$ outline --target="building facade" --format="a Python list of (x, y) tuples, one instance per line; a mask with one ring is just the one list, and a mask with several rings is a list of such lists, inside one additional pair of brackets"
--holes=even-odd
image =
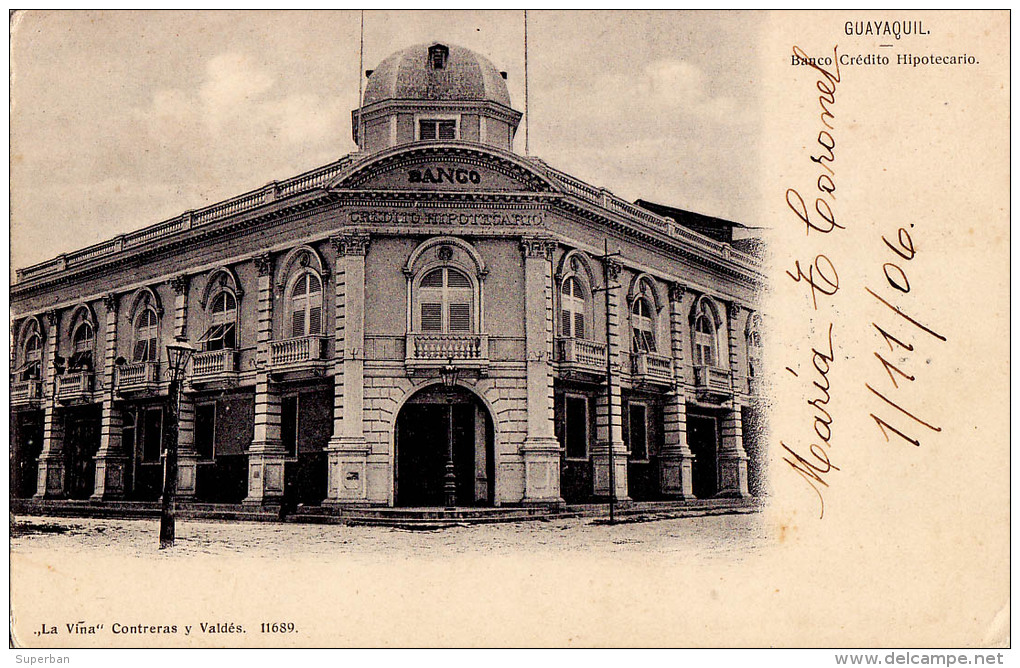
[(762, 445), (753, 437), (762, 418), (757, 381), (761, 350), (756, 300), (762, 281), (761, 262), (731, 239), (734, 224), (666, 207), (632, 204), (511, 149), (521, 114), (512, 108), (504, 75), (482, 56), (452, 45), (424, 44), (394, 53), (369, 74), (363, 107), (351, 113), (358, 152), (318, 169), (19, 271), (12, 289), (11, 486), (13, 497), (107, 500), (156, 500), (161, 492), (167, 397), (166, 345), (183, 336), (199, 349), (188, 370), (179, 417), (178, 497), (208, 503), (443, 506), (444, 477), (452, 451), (458, 505), (556, 504), (604, 499), (658, 499), (748, 495), (762, 491)]

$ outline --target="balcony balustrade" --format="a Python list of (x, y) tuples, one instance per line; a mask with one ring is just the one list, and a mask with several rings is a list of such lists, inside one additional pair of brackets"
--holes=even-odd
[(115, 385), (117, 393), (121, 394), (139, 392), (150, 392), (158, 389), (160, 380), (160, 363), (156, 361), (145, 361), (125, 364), (118, 367), (116, 371), (116, 381)]
[(42, 381), (38, 380), (23, 380), (11, 382), (11, 403), (12, 407), (31, 407), (36, 406), (41, 402), (42, 396)]
[(558, 357), (562, 371), (578, 371), (596, 375), (604, 375), (606, 370), (607, 354), (606, 344), (578, 338), (561, 338), (557, 340)]
[(191, 378), (192, 382), (207, 382), (235, 377), (237, 372), (238, 351), (234, 349), (221, 349), (196, 353), (192, 359), (192, 373)]
[(716, 401), (721, 401), (732, 396), (733, 390), (730, 370), (712, 366), (695, 366), (694, 371), (695, 388), (699, 398)]
[(670, 385), (673, 381), (673, 363), (670, 357), (650, 352), (633, 353), (631, 357), (632, 363), (631, 373), (634, 381), (664, 385)]
[(318, 335), (307, 336), (276, 340), (270, 342), (268, 366), (272, 372), (315, 370), (324, 368), (326, 362), (330, 361), (328, 343), (329, 337)]
[(487, 368), (489, 361), (489, 343), (488, 334), (433, 333), (411, 333), (406, 336), (405, 363), (409, 369), (424, 368), (437, 368), (451, 363), (457, 367), (481, 369)]
[(93, 389), (94, 375), (91, 371), (73, 371), (56, 377), (56, 387), (57, 399), (63, 402), (67, 402), (87, 400), (91, 397), (91, 393)]

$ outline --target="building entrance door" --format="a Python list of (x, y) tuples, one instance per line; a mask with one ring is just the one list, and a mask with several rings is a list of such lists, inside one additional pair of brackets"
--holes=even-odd
[(87, 499), (93, 494), (95, 479), (95, 456), (100, 443), (100, 417), (99, 406), (68, 410), (64, 443), (67, 478), (67, 495), (73, 499)]
[(397, 418), (396, 433), (395, 502), (397, 506), (412, 507), (446, 506), (445, 477), (452, 444), (452, 459), (456, 485), (456, 506), (492, 505), (494, 495), (494, 474), (491, 421), (485, 408), (470, 392), (459, 388), (432, 387), (424, 390), (406, 403)]
[(688, 444), (694, 457), (692, 476), (694, 496), (698, 498), (711, 498), (718, 492), (717, 467), (717, 445), (718, 439), (716, 418), (688, 415), (687, 422), (687, 432)]

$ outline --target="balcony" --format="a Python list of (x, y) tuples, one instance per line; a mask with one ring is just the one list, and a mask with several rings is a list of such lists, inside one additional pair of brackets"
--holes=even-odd
[(694, 371), (694, 384), (699, 399), (717, 402), (723, 401), (731, 397), (733, 393), (731, 374), (729, 370), (711, 366), (695, 366)]
[(406, 338), (405, 365), (410, 370), (429, 368), (438, 368), (451, 363), (455, 366), (462, 368), (483, 370), (487, 369), (489, 362), (489, 342), (487, 334), (409, 333)]
[(93, 388), (94, 374), (90, 371), (73, 371), (56, 377), (56, 390), (57, 400), (64, 403), (78, 403), (90, 401)]
[(160, 364), (157, 360), (124, 364), (116, 369), (116, 377), (115, 386), (117, 394), (148, 393), (153, 393), (159, 388), (160, 376)]
[(668, 386), (673, 384), (673, 365), (670, 357), (649, 352), (633, 353), (631, 357), (632, 365), (631, 370), (633, 381)]
[(11, 406), (15, 408), (35, 408), (40, 405), (42, 397), (42, 380), (25, 380), (11, 382)]
[(196, 353), (192, 359), (192, 369), (191, 380), (192, 384), (212, 383), (218, 381), (227, 381), (236, 379), (237, 373), (238, 353), (237, 349), (223, 349)]
[(598, 342), (574, 338), (561, 338), (556, 340), (560, 370), (568, 373), (579, 372), (599, 376), (605, 376), (607, 360), (606, 344)]
[(270, 372), (279, 374), (294, 372), (298, 373), (311, 372), (315, 375), (321, 375), (331, 361), (328, 345), (329, 337), (320, 335), (312, 335), (299, 337), (270, 341), (268, 366)]

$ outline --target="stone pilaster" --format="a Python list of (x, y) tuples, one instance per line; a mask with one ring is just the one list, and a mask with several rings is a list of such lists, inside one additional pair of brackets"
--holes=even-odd
[(524, 238), (522, 242), (525, 270), (525, 312), (527, 407), (528, 425), (526, 438), (521, 450), (524, 460), (524, 504), (564, 504), (560, 490), (560, 467), (561, 447), (555, 436), (552, 360), (553, 356), (553, 286), (552, 263), (556, 242), (543, 238)]
[[(196, 491), (197, 465), (197, 455), (194, 445), (194, 428), (195, 408), (192, 399), (182, 394), (181, 401), (177, 411), (178, 421), (177, 501), (186, 501), (194, 499)], [(185, 274), (172, 278), (170, 283), (175, 295), (174, 304), (174, 322), (172, 335), (175, 339), (188, 337), (188, 290), (189, 280)]]
[(270, 342), (272, 338), (273, 296), (272, 272), (274, 263), (268, 253), (255, 258), (258, 274), (258, 311), (257, 322), (258, 344), (258, 366), (256, 375), (255, 394), (254, 436), (249, 451), (248, 484), (248, 495), (244, 502), (248, 505), (272, 505), (282, 503), (284, 478), (284, 464), (285, 454), (281, 437), (281, 401), (278, 387), (271, 381), (268, 370)]
[(180, 404), (178, 408), (178, 477), (176, 497), (178, 501), (185, 501), (194, 500), (196, 493), (197, 467), (198, 456), (195, 448), (195, 405), (192, 397), (182, 394)]
[(743, 329), (738, 324), (743, 308), (735, 302), (729, 302), (726, 309), (727, 315), (727, 335), (728, 363), (732, 385), (735, 394), (742, 388), (746, 388), (746, 380), (739, 373), (740, 340)]
[[(598, 396), (596, 403), (596, 420), (597, 444), (592, 454), (594, 491), (595, 496), (609, 497), (612, 492), (617, 500), (628, 500), (627, 459), (628, 454), (622, 436), (622, 396), (620, 380), (622, 354), (621, 350), (619, 280), (621, 266), (613, 260), (604, 261), (606, 265), (605, 284), (609, 297), (606, 301), (607, 341), (607, 353), (613, 370), (612, 377), (605, 391)], [(609, 478), (610, 458), (614, 466), (614, 480), (616, 489), (611, 492)]]
[(46, 314), (47, 327), (43, 359), (41, 365), (41, 378), (43, 386), (44, 427), (42, 448), (38, 460), (38, 473), (36, 498), (58, 498), (65, 495), (66, 475), (64, 453), (64, 417), (56, 401), (56, 375), (53, 364), (58, 352), (58, 328), (59, 320), (57, 312), (51, 311)]
[(121, 408), (115, 404), (115, 364), (118, 335), (118, 323), (117, 298), (112, 294), (104, 297), (105, 316), (102, 387), (102, 408), (100, 445), (95, 458), (95, 485), (92, 500), (122, 499), (126, 492), (125, 472), (129, 460), (128, 453), (124, 453), (122, 437), (123, 419)]
[[(749, 497), (747, 465), (748, 458), (743, 446), (741, 405), (738, 393), (734, 392), (732, 408), (723, 418), (720, 451), (718, 455), (719, 469), (719, 496), (728, 497)], [(728, 345), (729, 353), (729, 367), (734, 388), (739, 387), (737, 376), (739, 347), (737, 323), (742, 309), (737, 303), (729, 303), (727, 310)]]
[(364, 435), (364, 326), (365, 304), (365, 264), (370, 239), (368, 235), (355, 232), (336, 236), (331, 239), (336, 258), (335, 303), (335, 386), (333, 435), (327, 447), (328, 479), (326, 504), (367, 503), (367, 462), (369, 451)]
[(686, 394), (683, 376), (687, 343), (685, 337), (690, 335), (687, 318), (683, 312), (682, 304), (684, 289), (682, 285), (675, 283), (670, 285), (669, 296), (669, 316), (671, 340), (671, 352), (675, 371), (676, 385), (674, 391), (667, 396), (664, 412), (664, 445), (660, 457), (660, 490), (662, 494), (675, 498), (693, 498), (693, 468), (694, 458), (687, 441), (686, 426)]
[(174, 339), (183, 338), (187, 338), (187, 319), (188, 297), (188, 277), (184, 274), (171, 279), (170, 284), (175, 294), (174, 303), (174, 323), (172, 335)]

